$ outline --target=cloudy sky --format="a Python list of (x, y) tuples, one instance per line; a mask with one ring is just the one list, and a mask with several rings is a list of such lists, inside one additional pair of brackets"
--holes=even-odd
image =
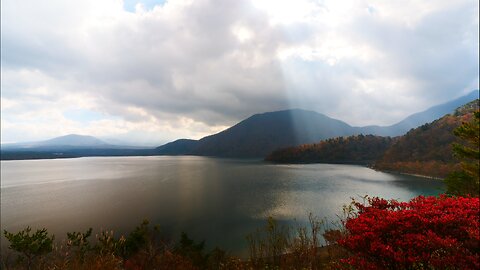
[(390, 125), (413, 113), (458, 97), (479, 87), (479, 3), (475, 0), (405, 0), (399, 1), (371, 0), (156, 0), (1, 0), (1, 143), (40, 140), (73, 133), (154, 145), (178, 138), (198, 138), (221, 130), (255, 113), (293, 108), (314, 110), (357, 126), (372, 124)]

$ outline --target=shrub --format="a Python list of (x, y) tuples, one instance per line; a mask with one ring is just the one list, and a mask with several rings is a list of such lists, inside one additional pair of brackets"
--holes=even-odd
[(188, 237), (188, 235), (182, 231), (180, 241), (174, 249), (175, 253), (187, 258), (191, 261), (193, 265), (201, 268), (205, 268), (209, 255), (210, 254), (205, 254), (204, 250), (205, 246), (205, 240), (198, 243)]
[(257, 268), (272, 266), (279, 266), (280, 264), (281, 255), (287, 252), (290, 244), (290, 227), (279, 225), (277, 221), (271, 217), (268, 217), (266, 227), (257, 229), (254, 233), (249, 234), (246, 238), (249, 244), (250, 258), (253, 266)]
[(308, 223), (304, 225), (300, 224), (289, 226), (280, 224), (279, 222), (271, 217), (268, 218), (265, 226), (248, 235), (247, 238), (250, 254), (250, 258), (244, 269), (322, 269), (325, 262), (319, 255), (321, 253), (320, 241), (321, 233), (325, 228), (325, 222), (317, 217), (310, 213), (308, 217)]
[(85, 233), (77, 232), (67, 232), (67, 238), (68, 240), (66, 244), (73, 252), (76, 257), (81, 261), (83, 262), (85, 258), (87, 252), (91, 251), (91, 246), (89, 241), (88, 240), (92, 233), (92, 228), (89, 228)]
[(340, 266), (344, 268), (371, 269), (480, 269), (479, 242), (479, 198), (463, 197), (448, 197), (443, 195), (439, 197), (426, 197), (420, 196), (408, 202), (400, 202), (376, 198), (369, 198), (366, 204), (354, 202), (354, 207), (358, 210), (357, 215), (349, 218), (345, 224), (348, 233), (338, 243), (349, 251), (351, 256), (340, 261)]
[(32, 265), (36, 260), (40, 256), (47, 254), (51, 252), (53, 248), (53, 244), (54, 236), (50, 236), (45, 228), (38, 230), (34, 233), (31, 234), (31, 229), (32, 228), (28, 227), (14, 234), (4, 230), (4, 234), (10, 243), (9, 248), (21, 254), (17, 259), (21, 262), (25, 260), (27, 269), (30, 269)]

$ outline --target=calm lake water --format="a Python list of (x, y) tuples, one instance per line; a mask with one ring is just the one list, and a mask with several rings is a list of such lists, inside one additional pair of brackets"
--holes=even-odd
[(246, 247), (245, 236), (265, 224), (266, 217), (271, 216), (285, 223), (304, 222), (310, 212), (318, 216), (336, 220), (336, 215), (341, 213), (342, 205), (350, 202), (350, 198), (367, 195), (406, 200), (419, 195), (434, 195), (443, 191), (442, 181), (378, 172), (361, 166), (320, 164), (300, 165), (275, 165), (256, 160), (240, 160), (182, 156), (178, 157), (94, 157), (70, 159), (20, 161), (1, 161), (1, 228), (13, 231), (21, 230), (28, 225), (35, 229), (45, 227), (55, 234), (57, 239), (63, 239), (67, 231), (83, 231), (90, 227), (97, 229), (112, 229), (119, 233), (129, 231), (146, 218), (155, 224), (159, 224), (165, 233), (177, 237), (183, 230), (196, 240), (206, 239), (208, 247), (219, 246), (241, 256)]

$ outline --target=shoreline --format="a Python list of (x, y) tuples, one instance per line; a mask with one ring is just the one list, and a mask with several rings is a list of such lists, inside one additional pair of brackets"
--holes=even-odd
[(429, 179), (436, 180), (444, 180), (444, 178), (432, 176), (419, 174), (402, 172), (399, 171), (385, 170), (378, 169), (372, 166), (367, 166), (367, 167), (376, 171), (388, 173), (404, 175), (412, 176)]

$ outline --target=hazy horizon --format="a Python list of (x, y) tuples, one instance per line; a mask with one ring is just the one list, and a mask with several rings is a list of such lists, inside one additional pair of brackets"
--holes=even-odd
[(223, 130), (253, 114), (295, 108), (315, 111), (355, 126), (378, 125), (389, 126), (412, 114), (457, 98), (479, 88), (479, 3), (474, 1), (406, 1), (398, 2), (367, 0), (357, 1), (311, 0), (285, 1), (263, 0), (252, 1), (176, 0), (34, 1), (4, 0), (1, 9), (1, 143), (39, 141), (69, 134), (81, 134), (153, 147), (180, 138), (197, 139)]
[[(90, 134), (85, 134), (70, 133), (66, 134), (61, 134), (52, 138), (52, 137), (41, 139), (34, 141), (27, 141), (5, 142), (1, 142), (1, 145), (27, 144), (40, 142), (56, 138), (70, 136), (72, 135), (77, 136), (91, 136), (104, 142), (110, 145), (124, 146), (149, 147), (157, 147), (165, 144), (171, 142), (175, 141), (179, 139), (192, 139), (197, 140), (202, 138), (177, 138), (170, 140), (164, 141), (160, 141), (156, 143), (152, 142), (140, 142), (125, 140), (118, 139), (118, 137), (112, 136), (101, 137), (94, 136)], [(407, 117), (415, 114), (420, 113), (433, 107), (446, 104), (444, 103), (440, 104), (437, 104), (431, 107), (419, 112), (414, 112)], [(278, 111), (276, 112), (283, 111), (306, 110), (299, 108), (290, 108)], [(470, 94), (476, 91), (478, 95), (479, 89), (476, 89), (469, 93)], [(271, 113), (273, 112), (259, 112), (255, 114)], [(346, 122), (341, 119), (336, 119), (346, 123), (353, 127), (353, 126)], [(399, 123), (398, 121), (387, 126), (390, 126)], [(326, 114), (322, 114), (328, 117), (331, 117)], [(238, 122), (245, 120), (247, 119), (242, 119)], [(231, 128), (231, 127), (225, 127), (225, 129)], [(213, 134), (208, 134), (205, 136), (213, 135)], [(232, 126), (237, 124), (235, 122)], [(375, 126), (380, 126), (378, 125), (372, 125)], [(402, 119), (401, 121), (406, 119)], [(222, 130), (218, 131), (221, 132)]]

